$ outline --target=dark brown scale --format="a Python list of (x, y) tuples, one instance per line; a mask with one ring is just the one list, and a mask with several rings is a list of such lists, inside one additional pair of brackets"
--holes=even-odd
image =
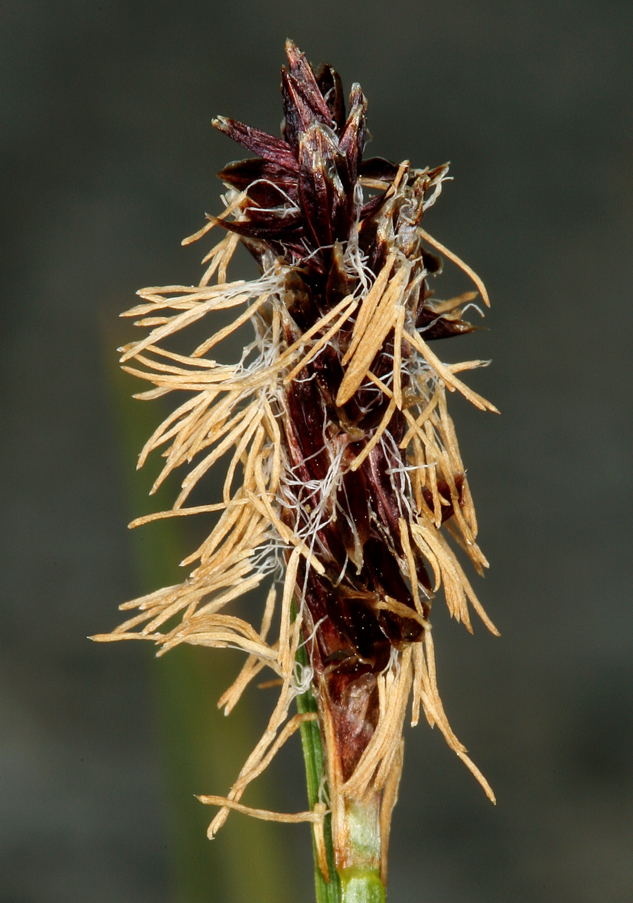
[(346, 161), (346, 167), (349, 173), (349, 177), (353, 183), (357, 180), (366, 138), (366, 124), (367, 102), (360, 87), (356, 85), (350, 97), (350, 114), (339, 140), (339, 148)]
[(362, 161), (359, 167), (359, 174), (364, 177), (383, 181), (386, 183), (392, 182), (395, 178), (399, 168), (397, 164), (380, 157), (373, 157)]
[(364, 593), (365, 598), (354, 598), (353, 591), (344, 588), (335, 595), (333, 592), (330, 598), (329, 614), (331, 619), (348, 638), (354, 654), (362, 659), (372, 668), (376, 666), (376, 650), (381, 642), (385, 644), (385, 638), (381, 631), (374, 615), (367, 603), (368, 593)]
[[(303, 333), (313, 326), (319, 317), (313, 298), (313, 294), (309, 282), (304, 280), (298, 270), (290, 270), (285, 277), (283, 301), (288, 312), (301, 333)], [(305, 378), (303, 372), (300, 378)]]
[(352, 294), (356, 286), (356, 281), (347, 274), (344, 269), (343, 256), (343, 248), (338, 240), (332, 249), (330, 269), (325, 287), (325, 297), (327, 309), (330, 309), (335, 306), (345, 297)]
[[(356, 536), (362, 548), (370, 537), (370, 513), (362, 473), (355, 471), (349, 471), (343, 475), (342, 484), (337, 493), (337, 502), (341, 510), (347, 513), (347, 517), (340, 516), (338, 527), (346, 553), (353, 561), (356, 554)], [(355, 534), (352, 529), (351, 524), (355, 526)]]
[(296, 172), (298, 168), (296, 156), (286, 142), (260, 130), (246, 125), (235, 120), (222, 117), (217, 117), (213, 122), (214, 127), (224, 133), (244, 147), (254, 152), (260, 157), (285, 169)]
[(286, 70), (282, 67), (282, 95), (284, 112), (283, 135), (289, 146), (297, 153), (299, 145), (299, 141), (302, 134), (314, 118), (312, 113), (298, 89), (295, 80), (290, 77)]
[(363, 663), (356, 661), (349, 662), (325, 673), (322, 681), (334, 729), (334, 735), (341, 767), (343, 780), (347, 780), (353, 773), (376, 728), (379, 714), (379, 699), (375, 674)]
[(353, 218), (353, 186), (346, 161), (340, 151), (334, 133), (319, 123), (315, 123), (301, 136), (299, 144), (299, 171), (298, 194), (303, 214), (318, 247), (331, 245), (336, 241), (347, 241)]
[(337, 133), (340, 133), (345, 124), (345, 103), (342, 82), (337, 72), (328, 64), (322, 64), (316, 74), (316, 78), (318, 86), (334, 122)]
[(310, 367), (310, 371), (316, 374), (316, 380), (319, 386), (322, 396), (330, 414), (334, 413), (336, 408), (335, 403), (335, 398), (342, 379), (343, 369), (340, 363), (340, 359), (333, 348), (329, 347), (324, 349)]
[(402, 461), (396, 462), (386, 457), (383, 447), (379, 444), (368, 458), (362, 464), (363, 475), (370, 500), (370, 504), (383, 533), (389, 536), (393, 546), (398, 554), (402, 554), (400, 538), (399, 521), (403, 514), (398, 504), (398, 500), (395, 496), (388, 471), (396, 464), (402, 464)]
[(257, 204), (263, 207), (272, 207), (282, 204), (287, 200), (286, 195), (295, 202), (297, 198), (297, 182), (296, 175), (278, 164), (265, 161), (261, 159), (252, 158), (231, 163), (218, 173), (218, 178), (240, 191), (249, 188), (249, 197)]
[[(322, 673), (328, 660), (333, 657), (341, 659), (355, 652), (350, 647), (350, 639), (339, 620), (334, 620), (330, 617), (329, 612), (332, 606), (327, 602), (333, 591), (332, 583), (325, 577), (315, 574), (310, 576), (305, 599), (309, 616), (306, 620), (309, 628), (305, 633), (312, 634), (315, 625), (321, 623), (311, 642), (311, 657), (314, 668), (318, 673)], [(302, 560), (298, 569), (297, 584), (302, 587), (305, 582), (305, 565)]]
[(324, 436), (325, 412), (320, 395), (314, 381), (304, 379), (294, 381), (287, 394), (288, 413), (293, 423), (303, 457), (307, 462), (309, 470), (316, 479), (322, 480), (327, 474), (329, 462), (324, 443)]
[(411, 595), (394, 557), (380, 540), (372, 537), (365, 545), (365, 565), (372, 585), (378, 592), (381, 597), (390, 596), (405, 605), (414, 608)]
[(228, 230), (242, 236), (250, 238), (265, 238), (269, 241), (275, 240), (279, 243), (287, 242), (297, 242), (303, 237), (305, 230), (304, 222), (299, 216), (289, 217), (282, 219), (267, 211), (247, 213), (247, 219), (242, 221), (220, 221), (219, 225)]
[[(311, 121), (316, 120), (330, 125), (334, 125), (330, 111), (319, 87), (316, 77), (305, 55), (291, 42), (287, 42), (286, 49), (290, 67), (290, 71), (287, 81), (303, 99), (311, 111), (311, 115), (307, 122), (303, 122), (303, 129), (307, 128)], [(282, 77), (286, 68), (282, 67)]]

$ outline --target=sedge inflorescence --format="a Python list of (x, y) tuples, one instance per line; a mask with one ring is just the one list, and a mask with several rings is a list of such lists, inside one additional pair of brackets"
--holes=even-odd
[[(147, 441), (138, 464), (161, 448), (166, 459), (155, 489), (178, 467), (188, 468), (172, 510), (139, 518), (134, 526), (162, 517), (218, 512), (212, 531), (183, 564), (194, 566), (186, 580), (122, 605), (131, 617), (104, 640), (146, 637), (165, 651), (181, 643), (242, 650), (247, 656), (241, 673), (219, 701), (228, 715), (251, 680), (267, 667), (282, 688), (267, 728), (227, 796), (201, 798), (221, 806), (209, 830), (212, 837), (233, 808), (266, 816), (239, 803), (244, 791), (308, 714), (289, 718), (291, 700), (310, 686), (317, 700), (334, 824), (341, 801), (383, 794), (386, 825), (394, 802), (402, 759), (401, 733), (410, 696), (414, 725), (421, 709), (494, 798), (488, 785), (449, 726), (437, 688), (430, 615), (432, 600), (441, 587), (450, 613), (470, 629), (469, 604), (495, 634), (454, 551), (457, 543), (480, 573), (488, 564), (478, 545), (475, 512), (445, 393), (457, 391), (481, 410), (496, 410), (457, 375), (485, 362), (443, 363), (430, 344), (474, 329), (464, 317), (477, 292), (442, 301), (435, 299), (428, 280), (442, 270), (438, 252), (470, 275), (486, 304), (486, 290), (474, 272), (421, 227), (424, 215), (439, 197), (449, 166), (421, 169), (364, 156), (367, 104), (359, 85), (352, 86), (347, 114), (339, 76), (329, 65), (315, 71), (292, 42), (287, 42), (289, 69), (282, 69), (283, 137), (279, 139), (230, 119), (218, 118), (213, 125), (257, 156), (228, 165), (219, 175), (225, 186), (225, 211), (185, 242), (201, 240), (214, 228), (226, 233), (204, 258), (207, 268), (199, 285), (143, 288), (140, 303), (125, 314), (148, 334), (123, 348), (123, 368), (154, 386), (137, 397), (152, 399), (176, 391), (183, 400)], [(185, 355), (174, 350), (170, 337), (220, 311), (235, 310), (236, 318)], [(187, 505), (193, 487), (220, 461), (228, 461), (221, 503)], [(212, 357), (216, 346), (250, 321), (255, 333), (236, 364), (221, 364)], [(228, 265), (240, 241), (261, 267), (259, 279), (229, 281)], [(264, 585), (264, 611), (253, 624), (230, 613), (230, 602)], [(322, 821), (325, 806), (287, 819)], [(297, 651), (304, 646), (308, 664), (298, 665)]]

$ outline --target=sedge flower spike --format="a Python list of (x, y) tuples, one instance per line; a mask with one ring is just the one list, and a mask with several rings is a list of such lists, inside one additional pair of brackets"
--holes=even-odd
[[(257, 156), (230, 164), (218, 174), (225, 186), (225, 211), (184, 242), (201, 239), (216, 226), (227, 233), (203, 259), (208, 265), (200, 284), (140, 290), (141, 303), (125, 314), (150, 332), (122, 349), (124, 369), (154, 385), (138, 397), (150, 399), (178, 391), (184, 399), (145, 444), (138, 466), (157, 448), (166, 460), (154, 489), (176, 468), (191, 464), (172, 510), (139, 518), (134, 526), (162, 517), (218, 512), (217, 522), (201, 546), (182, 563), (195, 566), (185, 581), (122, 605), (134, 614), (103, 641), (144, 637), (159, 645), (161, 654), (180, 643), (244, 650), (244, 669), (219, 701), (228, 715), (253, 677), (268, 667), (282, 688), (269, 725), (226, 797), (200, 797), (220, 808), (208, 831), (213, 837), (232, 809), (279, 820), (313, 822), (317, 842), (329, 806), (337, 871), (376, 868), (385, 879), (388, 832), (402, 765), (402, 730), (410, 697), (414, 725), (421, 709), (494, 800), (491, 789), (449, 726), (438, 692), (430, 617), (432, 600), (441, 586), (450, 613), (470, 630), (469, 603), (492, 632), (497, 632), (480, 604), (453, 548), (458, 544), (480, 574), (488, 564), (476, 541), (476, 516), (445, 393), (459, 392), (481, 410), (497, 410), (457, 376), (486, 362), (443, 363), (430, 344), (475, 329), (464, 317), (478, 292), (440, 301), (428, 287), (429, 279), (442, 271), (438, 252), (466, 272), (488, 305), (485, 287), (473, 271), (421, 227), (424, 215), (440, 194), (449, 166), (420, 169), (364, 157), (367, 102), (359, 85), (352, 85), (347, 114), (339, 75), (327, 64), (315, 72), (294, 43), (287, 41), (288, 69), (282, 68), (283, 138), (277, 138), (233, 120), (218, 116), (213, 126)], [(310, 687), (315, 696), (326, 765), (327, 789), (311, 812), (286, 815), (259, 812), (239, 802), (248, 784), (263, 771), (285, 740), (313, 713), (289, 717), (290, 702)], [(189, 325), (233, 307), (238, 316), (184, 356), (170, 347), (170, 338)], [(228, 460), (222, 503), (186, 506), (196, 484), (220, 459)], [(214, 347), (250, 320), (256, 333), (235, 365), (220, 364), (212, 358)], [(264, 611), (256, 626), (229, 613), (231, 601), (268, 584)], [(227, 281), (227, 267), (240, 241), (256, 259), (262, 275), (254, 281)], [(321, 841), (321, 869), (327, 873)]]

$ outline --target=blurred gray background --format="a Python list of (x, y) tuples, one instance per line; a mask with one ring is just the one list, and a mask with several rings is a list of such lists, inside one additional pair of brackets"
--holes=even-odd
[[(493, 300), (486, 331), (435, 348), (445, 356), (493, 358), (493, 365), (468, 380), (498, 405), (503, 416), (484, 415), (450, 398), (480, 518), (480, 539), (493, 567), (476, 589), (503, 636), (494, 640), (479, 623), (472, 638), (437, 606), (434, 616), (440, 686), (451, 723), (497, 792), (496, 809), (445, 745), (425, 724), (407, 733), (405, 772), (391, 840), (390, 902), (630, 903), (633, 898), (633, 669), (631, 653), (631, 410), (633, 134), (633, 5), (629, 2), (477, 2), (473, 0), (309, 2), (73, 0), (0, 4), (2, 256), (2, 508), (0, 644), (0, 903), (242, 900), (221, 878), (232, 829), (242, 848), (237, 871), (258, 871), (241, 816), (235, 815), (200, 868), (202, 888), (197, 895), (176, 878), (178, 798), (198, 792), (225, 792), (241, 761), (232, 761), (218, 783), (168, 789), (175, 737), (165, 738), (163, 663), (141, 644), (99, 647), (84, 639), (117, 624), (116, 605), (137, 593), (144, 579), (125, 523), (157, 503), (137, 500), (131, 462), (122, 453), (120, 401), (114, 401), (114, 345), (122, 339), (117, 314), (131, 305), (138, 286), (198, 281), (203, 246), (179, 247), (220, 205), (215, 172), (241, 152), (210, 127), (211, 116), (222, 112), (277, 134), (281, 117), (279, 78), (285, 36), (292, 36), (313, 62), (331, 61), (348, 86), (358, 80), (369, 99), (370, 153), (432, 166), (450, 159), (454, 177), (424, 225), (483, 275)], [(251, 892), (249, 899), (311, 900), (310, 838), (306, 827), (269, 826), (283, 878), (274, 894)], [(288, 810), (305, 808), (299, 748), (295, 739), (270, 780), (267, 801)], [(228, 725), (209, 702), (193, 713), (206, 755), (221, 749)], [(238, 663), (211, 652), (199, 665), (204, 675)], [(448, 272), (437, 293), (467, 289), (464, 278)], [(264, 718), (272, 698), (254, 690), (255, 722)], [(131, 410), (153, 425), (161, 414), (137, 402)], [(187, 701), (181, 694), (169, 703), (178, 715)]]

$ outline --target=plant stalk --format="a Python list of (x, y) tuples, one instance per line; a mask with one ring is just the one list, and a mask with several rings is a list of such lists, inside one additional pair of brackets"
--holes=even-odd
[[(325, 785), (325, 772), (323, 751), (319, 726), (317, 721), (302, 723), (300, 730), (305, 767), (309, 807), (311, 811), (320, 803), (319, 792)], [(328, 812), (325, 816), (323, 827), (329, 881), (327, 881), (319, 865), (317, 839), (314, 828), (312, 834), (316, 903), (342, 903), (341, 884), (336, 869), (332, 839), (331, 816)], [(317, 713), (317, 703), (310, 687), (306, 692), (298, 696), (296, 701), (299, 714)], [(304, 646), (297, 651), (297, 661), (304, 668), (308, 666), (308, 657)]]
[[(380, 813), (380, 794), (374, 794), (363, 800), (343, 799), (337, 807), (337, 835), (344, 843), (344, 849), (335, 854), (332, 833), (332, 817), (330, 813), (325, 815), (323, 831), (329, 882), (319, 866), (318, 838), (314, 829), (312, 835), (315, 877), (316, 903), (385, 903), (385, 888), (380, 877), (380, 857), (381, 843), (379, 817)], [(312, 811), (321, 801), (319, 791), (325, 787), (326, 775), (322, 741), (318, 721), (302, 723), (300, 729), (305, 766), (309, 807)], [(315, 696), (310, 688), (296, 698), (299, 714), (319, 712)], [(304, 646), (297, 651), (297, 661), (304, 669), (308, 664), (308, 657)]]

